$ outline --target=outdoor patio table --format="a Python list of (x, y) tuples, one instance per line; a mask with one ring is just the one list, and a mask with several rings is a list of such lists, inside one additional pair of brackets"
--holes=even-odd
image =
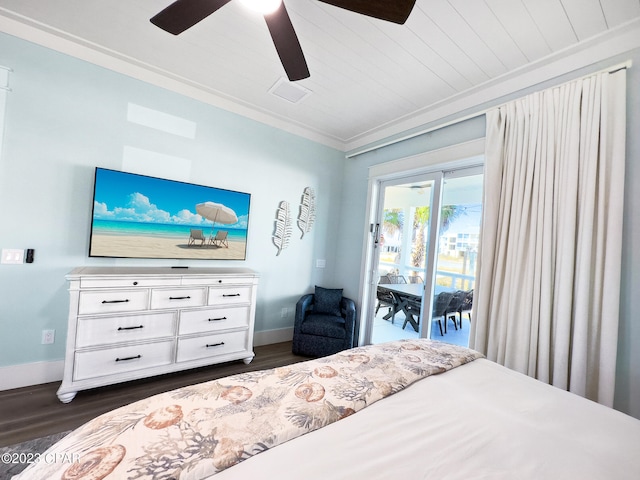
[[(410, 301), (421, 303), (425, 288), (425, 284), (414, 284), (408, 283), (406, 284), (379, 284), (378, 289), (389, 292), (392, 296), (394, 300), (394, 304), (391, 311), (383, 317), (386, 321), (393, 317), (397, 313), (402, 311), (413, 328), (418, 332), (418, 324), (414, 319), (409, 306)], [(451, 290), (436, 284), (435, 289), (436, 295), (443, 291)]]

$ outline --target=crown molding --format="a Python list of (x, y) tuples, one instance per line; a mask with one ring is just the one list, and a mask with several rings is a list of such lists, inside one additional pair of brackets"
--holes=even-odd
[(640, 19), (636, 19), (616, 28), (519, 68), (417, 111), (411, 114), (392, 121), (345, 141), (348, 157), (354, 157), (364, 152), (376, 149), (378, 145), (394, 143), (416, 129), (421, 132), (434, 130), (442, 126), (444, 119), (454, 118), (446, 124), (454, 123), (456, 117), (468, 118), (482, 114), (490, 103), (500, 104), (505, 97), (589, 67), (595, 70), (603, 69), (598, 64), (617, 56), (626, 54), (640, 47)]
[(309, 126), (296, 122), (252, 104), (80, 38), (0, 8), (0, 31), (8, 34), (194, 99), (346, 153), (347, 157), (357, 156), (361, 152), (373, 150), (380, 145), (387, 145), (422, 132), (437, 129), (447, 119), (449, 125), (459, 119), (479, 114), (489, 105), (518, 92), (597, 64), (640, 47), (640, 19), (633, 20), (616, 28), (567, 48), (434, 104), (428, 105), (413, 113), (396, 119), (349, 139), (343, 139), (327, 135)]
[(78, 37), (19, 15), (0, 7), (0, 31), (13, 36), (108, 69), (222, 109), (341, 151), (344, 151), (345, 143), (341, 139), (328, 136), (305, 125), (295, 122), (249, 103), (193, 81)]

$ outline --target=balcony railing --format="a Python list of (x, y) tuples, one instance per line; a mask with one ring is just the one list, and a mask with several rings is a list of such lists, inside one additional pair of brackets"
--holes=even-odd
[[(475, 275), (441, 270), (436, 270), (436, 284), (456, 290), (469, 290), (475, 287)], [(403, 268), (398, 264), (387, 262), (380, 262), (379, 267), (380, 273), (386, 270), (391, 271), (397, 271), (399, 275), (408, 276), (410, 272), (417, 272), (417, 274), (422, 274), (422, 272), (417, 271), (415, 266), (406, 266)]]

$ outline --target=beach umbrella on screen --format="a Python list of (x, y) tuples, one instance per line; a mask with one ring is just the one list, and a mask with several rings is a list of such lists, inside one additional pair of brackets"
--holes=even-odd
[(211, 233), (213, 237), (213, 229), (216, 223), (223, 224), (232, 224), (237, 223), (238, 219), (236, 213), (230, 208), (222, 204), (208, 201), (196, 205), (196, 210), (199, 215), (213, 222)]

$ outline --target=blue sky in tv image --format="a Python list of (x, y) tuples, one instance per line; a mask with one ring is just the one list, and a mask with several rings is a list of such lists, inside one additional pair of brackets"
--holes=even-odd
[[(213, 226), (213, 222), (196, 213), (196, 205), (205, 202), (215, 202), (232, 209), (238, 218), (238, 222), (234, 224), (224, 225), (224, 229), (229, 231), (229, 236), (239, 240), (246, 240), (250, 201), (250, 194), (129, 173), (105, 169), (97, 168), (94, 188), (93, 229), (94, 233), (178, 237), (188, 236), (191, 228), (202, 228), (207, 235)], [(223, 227), (221, 223), (217, 223), (215, 229)]]

